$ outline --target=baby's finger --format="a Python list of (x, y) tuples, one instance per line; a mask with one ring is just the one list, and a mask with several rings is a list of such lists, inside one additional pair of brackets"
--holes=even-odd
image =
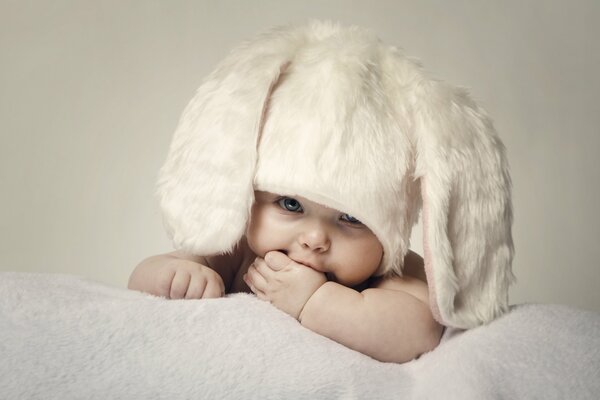
[(168, 269), (164, 269), (158, 272), (157, 279), (155, 285), (155, 294), (162, 297), (169, 298), (173, 279), (175, 275), (175, 270)]
[(255, 269), (267, 282), (272, 279), (276, 271), (271, 268), (263, 259), (262, 259), (255, 261), (252, 265)]
[(256, 265), (254, 264), (249, 267), (249, 268), (246, 274), (246, 279), (250, 281), (256, 288), (262, 292), (265, 292), (268, 285), (267, 281), (263, 275), (258, 271)]
[(255, 265), (262, 262), (263, 263), (264, 263), (264, 259), (260, 257), (257, 256), (254, 260), (251, 265)]
[(203, 299), (212, 298), (218, 298), (222, 296), (224, 292), (224, 288), (220, 285), (218, 280), (214, 279), (209, 279), (207, 283), (206, 287), (202, 296)]
[(168, 296), (172, 299), (180, 299), (184, 298), (190, 282), (191, 277), (190, 273), (186, 271), (178, 270), (175, 275), (171, 284), (170, 295)]
[(268, 299), (266, 295), (260, 290), (256, 288), (246, 273), (243, 277), (244, 282), (247, 284), (250, 289), (259, 299), (263, 300), (268, 301)]
[(265, 255), (264, 259), (267, 265), (273, 270), (277, 271), (281, 270), (293, 262), (288, 256), (281, 252), (277, 251), (270, 251)]
[(207, 285), (207, 280), (205, 276), (192, 275), (185, 297), (187, 299), (199, 299), (203, 297), (203, 294)]

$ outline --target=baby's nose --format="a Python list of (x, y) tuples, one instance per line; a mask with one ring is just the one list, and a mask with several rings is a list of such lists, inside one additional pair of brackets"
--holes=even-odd
[(301, 246), (304, 248), (319, 252), (324, 252), (328, 250), (331, 244), (329, 236), (326, 230), (323, 226), (319, 224), (315, 224), (308, 227), (300, 234), (298, 238)]

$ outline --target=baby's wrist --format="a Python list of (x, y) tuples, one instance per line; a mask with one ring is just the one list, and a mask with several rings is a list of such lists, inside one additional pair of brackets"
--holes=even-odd
[[(302, 322), (305, 310), (309, 309), (311, 308), (313, 304), (312, 303), (318, 303), (320, 295), (319, 293), (326, 285), (332, 283), (336, 284), (335, 283), (330, 281), (326, 281), (317, 288), (306, 301), (302, 307), (298, 315), (297, 319), (302, 325)], [(311, 303), (308, 308), (309, 303)]]

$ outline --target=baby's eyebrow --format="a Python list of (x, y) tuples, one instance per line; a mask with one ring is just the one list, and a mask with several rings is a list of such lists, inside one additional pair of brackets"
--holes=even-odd
[(258, 198), (274, 199), (277, 198), (282, 197), (282, 195), (277, 194), (269, 192), (260, 192), (255, 196)]

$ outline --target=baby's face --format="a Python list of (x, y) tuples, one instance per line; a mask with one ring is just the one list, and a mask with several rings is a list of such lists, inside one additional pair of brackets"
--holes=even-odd
[(383, 249), (379, 241), (369, 228), (349, 215), (297, 196), (292, 198), (281, 195), (257, 191), (246, 236), (250, 249), (258, 256), (263, 257), (268, 251), (281, 251), (294, 261), (304, 264), (327, 274), (328, 278), (349, 287), (358, 285), (374, 274), (380, 264), (383, 254)]

